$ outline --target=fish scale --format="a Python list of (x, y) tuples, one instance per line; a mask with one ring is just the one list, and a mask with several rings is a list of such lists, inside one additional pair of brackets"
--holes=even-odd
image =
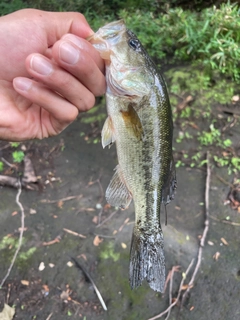
[(118, 162), (114, 175), (106, 191), (106, 198), (110, 205), (124, 209), (128, 207), (132, 199), (134, 200), (135, 214), (135, 224), (132, 237), (130, 255), (129, 277), (131, 288), (139, 287), (145, 278), (152, 289), (160, 292), (164, 291), (165, 277), (165, 264), (163, 235), (160, 220), (160, 210), (162, 201), (165, 205), (173, 198), (176, 187), (175, 171), (172, 153), (172, 133), (173, 129), (171, 109), (165, 84), (161, 75), (135, 35), (131, 31), (127, 30), (124, 22), (120, 20), (109, 24), (99, 29), (89, 40), (98, 51), (105, 61), (107, 89), (106, 98), (108, 117), (105, 122), (102, 132), (102, 140), (103, 148), (116, 142)]

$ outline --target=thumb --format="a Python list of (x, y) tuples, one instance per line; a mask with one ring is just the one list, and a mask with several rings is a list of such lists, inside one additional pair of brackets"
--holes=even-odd
[(15, 20), (25, 21), (25, 25), (28, 22), (34, 22), (35, 26), (34, 30), (35, 29), (39, 29), (35, 27), (37, 26), (44, 33), (48, 43), (47, 44), (49, 48), (51, 46), (64, 35), (68, 33), (71, 33), (85, 39), (94, 33), (94, 32), (90, 27), (83, 14), (75, 12), (51, 12), (34, 9), (22, 9), (11, 14), (12, 18), (14, 17)]
[(48, 45), (51, 46), (64, 35), (68, 33), (71, 33), (85, 39), (94, 33), (94, 32), (90, 27), (83, 14), (75, 12), (46, 12), (42, 11), (44, 15), (44, 22), (48, 37)]

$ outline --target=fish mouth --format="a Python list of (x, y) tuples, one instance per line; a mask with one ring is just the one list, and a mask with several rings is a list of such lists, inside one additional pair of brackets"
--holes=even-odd
[(125, 96), (126, 98), (141, 97), (149, 92), (149, 86), (147, 83), (152, 83), (153, 79), (146, 79), (146, 75), (143, 66), (133, 66), (128, 64), (114, 48), (119, 44), (119, 47), (124, 46), (128, 38), (126, 40), (126, 32), (128, 36), (128, 31), (123, 20), (119, 20), (108, 24), (99, 29), (96, 33), (90, 36), (88, 40), (100, 54), (101, 58), (105, 60), (107, 87), (107, 93), (119, 96)]
[(87, 38), (87, 39), (95, 48), (100, 54), (100, 55), (103, 59), (108, 60), (110, 59), (111, 47), (117, 44), (120, 40), (123, 33), (127, 31), (125, 24), (123, 20), (119, 20), (108, 24), (99, 29), (96, 33)]
[(125, 25), (124, 20), (119, 20), (108, 24), (102, 27), (94, 34), (86, 39), (92, 43), (92, 41), (94, 42), (96, 36), (102, 39), (103, 40), (109, 40), (109, 39), (114, 37), (120, 33), (124, 32), (127, 30)]

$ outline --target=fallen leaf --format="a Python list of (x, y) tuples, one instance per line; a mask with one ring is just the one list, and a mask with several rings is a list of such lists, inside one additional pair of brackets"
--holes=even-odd
[(57, 207), (61, 209), (62, 209), (64, 202), (61, 200), (60, 199), (57, 203)]
[(29, 281), (25, 280), (21, 280), (21, 283), (26, 286), (30, 285), (29, 284)]
[(185, 284), (181, 287), (181, 290), (185, 291), (185, 290), (193, 288), (193, 285)]
[(84, 208), (85, 211), (90, 212), (94, 212), (96, 210), (93, 208)]
[(97, 224), (98, 222), (98, 216), (94, 216), (92, 220), (93, 223)]
[(229, 152), (224, 151), (223, 150), (222, 155), (225, 157), (229, 156)]
[(60, 293), (60, 298), (63, 300), (68, 300), (69, 296), (69, 293), (66, 291), (62, 291), (61, 295)]
[(45, 269), (45, 265), (44, 262), (41, 262), (38, 269), (40, 270), (38, 271), (43, 271)]
[[(25, 231), (29, 229), (26, 227), (22, 229), (24, 230), (22, 231)], [(21, 226), (19, 229), (18, 227), (18, 231), (21, 232), (22, 230)]]
[(18, 214), (18, 211), (14, 211), (14, 213), (13, 211), (11, 215), (14, 216)]
[(30, 214), (36, 214), (38, 212), (34, 209), (30, 208)]
[(227, 241), (222, 237), (221, 240), (222, 243), (227, 246), (229, 245)]
[(72, 267), (73, 265), (74, 264), (70, 261), (68, 261), (67, 264), (68, 267)]
[(213, 242), (209, 240), (207, 243), (209, 244), (207, 245), (213, 246), (215, 244)]
[(93, 241), (94, 246), (99, 246), (99, 244), (104, 240), (102, 239), (97, 235), (96, 235)]
[(122, 248), (125, 249), (127, 248), (127, 245), (125, 243), (121, 243)]
[(87, 258), (85, 254), (81, 254), (80, 257), (82, 257), (86, 262), (87, 260)]
[(4, 304), (4, 307), (1, 313), (0, 314), (0, 320), (12, 320), (15, 313), (15, 309), (11, 307), (6, 304)]
[(44, 285), (46, 284), (42, 285), (42, 288), (45, 290), (43, 291), (49, 292), (49, 288), (48, 285)]
[(196, 126), (198, 125), (192, 122), (190, 122), (189, 125), (193, 128), (197, 130), (200, 130), (198, 126)]
[(52, 263), (49, 263), (49, 267), (52, 268), (56, 266)]
[(110, 207), (111, 209), (111, 205), (107, 203), (107, 204), (104, 205), (104, 211), (107, 211)]
[(193, 101), (193, 97), (191, 95), (187, 96), (186, 98), (184, 98), (182, 102), (177, 105), (177, 110), (182, 110), (187, 107), (188, 103), (192, 101)]
[(218, 260), (220, 256), (220, 252), (216, 252), (213, 256), (213, 258), (215, 261), (219, 261)]

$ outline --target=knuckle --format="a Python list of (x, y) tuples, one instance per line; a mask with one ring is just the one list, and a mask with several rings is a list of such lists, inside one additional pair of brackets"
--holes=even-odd
[(79, 108), (80, 111), (87, 111), (92, 108), (95, 104), (95, 97), (92, 93), (88, 92), (90, 93), (82, 99)]
[(53, 80), (58, 87), (68, 91), (71, 87), (72, 88), (74, 80), (73, 77), (69, 77), (67, 74), (63, 76), (64, 75), (59, 75), (57, 72), (55, 75), (54, 73), (52, 77), (53, 79)]
[(77, 108), (73, 108), (75, 109), (71, 109), (73, 110), (67, 114), (64, 119), (64, 122), (68, 124), (74, 121), (78, 115), (78, 110)]

